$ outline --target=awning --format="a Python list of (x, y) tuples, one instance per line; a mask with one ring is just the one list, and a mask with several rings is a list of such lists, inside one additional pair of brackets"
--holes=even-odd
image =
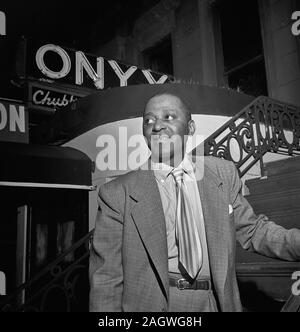
[[(143, 84), (109, 89), (92, 94), (80, 99), (73, 105), (62, 109), (57, 112), (55, 121), (57, 128), (63, 128), (64, 137), (60, 138), (65, 142), (79, 136), (99, 126), (117, 121), (124, 120), (132, 118), (141, 117), (147, 100), (154, 95), (158, 93), (173, 93), (182, 98), (190, 107), (192, 114), (212, 115), (232, 117), (242, 109), (251, 103), (255, 98), (251, 96), (228, 89), (216, 87), (204, 86), (196, 84), (172, 83), (166, 84)], [(58, 137), (56, 141), (61, 141)]]
[(92, 161), (87, 155), (80, 151), (70, 147), (50, 146), (33, 145), (29, 144), (13, 143), (0, 142), (0, 186), (29, 187), (76, 189), (92, 190)]

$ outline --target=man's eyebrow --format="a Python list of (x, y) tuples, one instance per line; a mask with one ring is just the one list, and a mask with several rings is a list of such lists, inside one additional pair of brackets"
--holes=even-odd
[(147, 113), (145, 113), (144, 112), (143, 117), (151, 116), (154, 117), (156, 116), (152, 113), (151, 112)]
[[(168, 107), (161, 109), (161, 112), (167, 113), (168, 112), (175, 112), (176, 114), (177, 109), (175, 108), (166, 108)], [(155, 116), (155, 114), (150, 111), (149, 113), (144, 113), (146, 116), (146, 114), (150, 114)]]
[[(172, 114), (177, 115), (177, 109), (175, 108), (166, 108), (162, 110), (162, 114)], [(148, 117), (155, 117), (158, 115), (154, 113), (153, 113), (150, 111), (151, 112), (143, 113), (143, 118)]]

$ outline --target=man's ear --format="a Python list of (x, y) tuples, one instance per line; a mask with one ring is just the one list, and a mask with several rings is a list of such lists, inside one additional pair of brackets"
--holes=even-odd
[(196, 128), (196, 126), (194, 120), (189, 120), (188, 125), (188, 135), (193, 136), (195, 132)]

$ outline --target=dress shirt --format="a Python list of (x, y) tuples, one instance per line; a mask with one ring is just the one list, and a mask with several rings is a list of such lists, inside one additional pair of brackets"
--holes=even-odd
[[(169, 265), (169, 272), (180, 273), (178, 267), (178, 248), (176, 244), (175, 231), (176, 209), (176, 183), (174, 178), (171, 173), (174, 168), (168, 165), (151, 163), (158, 186), (161, 198), (166, 224)], [(186, 154), (180, 165), (186, 173), (184, 179), (187, 186), (194, 215), (200, 215), (203, 217), (198, 219), (203, 221), (196, 225), (200, 228), (198, 230), (200, 235), (203, 252), (203, 263), (197, 278), (205, 278), (210, 277), (209, 263), (207, 246), (201, 200), (195, 175), (195, 169), (196, 165), (192, 163), (190, 157)]]

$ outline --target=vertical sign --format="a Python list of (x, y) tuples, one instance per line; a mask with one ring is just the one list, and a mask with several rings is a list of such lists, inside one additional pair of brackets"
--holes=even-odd
[(0, 271), (0, 296), (2, 296), (6, 295), (6, 277), (4, 273), (5, 272)]
[(0, 35), (6, 35), (6, 17), (4, 12), (0, 11)]
[[(25, 205), (18, 208), (17, 231), (17, 239), (16, 262), (16, 285), (17, 287), (25, 283), (26, 281), (27, 256), (27, 239), (28, 211), (28, 207), (29, 206)], [(21, 305), (25, 303), (25, 290), (22, 290), (18, 298), (18, 304)]]

